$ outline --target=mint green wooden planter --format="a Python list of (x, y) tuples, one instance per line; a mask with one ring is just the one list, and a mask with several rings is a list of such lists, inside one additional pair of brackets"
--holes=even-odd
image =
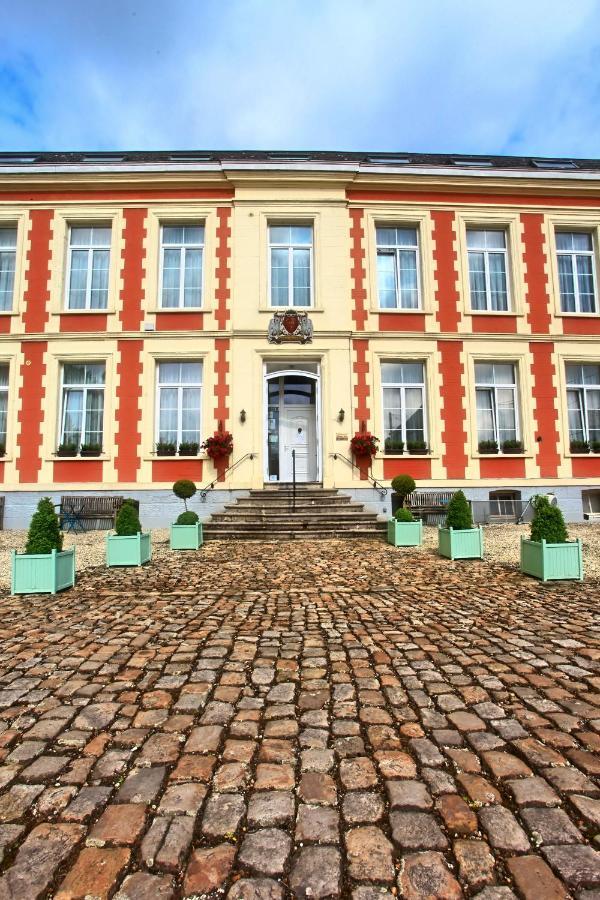
[(394, 546), (420, 546), (422, 543), (422, 521), (418, 520), (413, 522), (402, 522), (395, 519), (389, 519), (387, 525), (387, 541)]
[(483, 558), (484, 547), (482, 526), (469, 529), (458, 529), (438, 527), (438, 550), (441, 555), (450, 559)]
[(59, 552), (53, 549), (50, 554), (19, 554), (13, 550), (11, 556), (11, 594), (49, 593), (53, 594), (57, 592), (73, 586), (75, 582), (75, 548)]
[(151, 538), (150, 533), (138, 533), (137, 535), (129, 536), (106, 535), (106, 566), (139, 566), (149, 561), (151, 556)]
[(170, 528), (170, 548), (173, 550), (196, 550), (203, 545), (203, 536), (202, 523), (198, 523), (191, 525), (182, 525), (172, 524)]
[(540, 542), (532, 541), (522, 536), (521, 541), (520, 564), (521, 571), (543, 581), (552, 580), (583, 580), (584, 576), (581, 539), (564, 543), (547, 543), (544, 539)]

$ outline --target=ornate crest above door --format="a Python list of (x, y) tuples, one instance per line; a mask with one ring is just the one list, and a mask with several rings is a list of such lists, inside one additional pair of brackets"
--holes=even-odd
[(268, 329), (268, 342), (276, 344), (294, 342), (304, 344), (312, 342), (313, 332), (312, 322), (307, 313), (291, 309), (281, 312), (276, 312), (270, 321)]

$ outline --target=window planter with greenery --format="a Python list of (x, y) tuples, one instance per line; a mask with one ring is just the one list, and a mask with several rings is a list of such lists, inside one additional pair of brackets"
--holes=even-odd
[(588, 442), (584, 440), (570, 440), (570, 452), (573, 454), (588, 454), (590, 450), (590, 446)]
[(87, 444), (82, 444), (80, 451), (80, 455), (85, 458), (90, 457), (97, 457), (101, 455), (102, 451), (102, 445), (95, 443), (89, 443)]
[(415, 440), (413, 441), (407, 441), (407, 449), (410, 455), (426, 455), (428, 452), (428, 447), (426, 442), (422, 440)]
[(488, 440), (479, 441), (478, 446), (478, 451), (480, 454), (489, 455), (498, 454), (499, 449), (496, 441)]
[(199, 451), (200, 444), (197, 442), (183, 442), (179, 444), (179, 452), (178, 450), (180, 456), (197, 456)]
[(387, 533), (387, 541), (394, 546), (420, 546), (422, 542), (422, 520), (415, 520), (410, 510), (406, 508), (401, 508), (397, 510), (394, 518), (388, 520)]
[(521, 571), (543, 581), (552, 580), (583, 580), (582, 543), (580, 539), (569, 541), (563, 516), (559, 507), (551, 504), (547, 496), (539, 495), (533, 499), (534, 514), (531, 524), (530, 538), (521, 537), (520, 560)]
[(438, 527), (438, 550), (441, 555), (450, 559), (483, 558), (483, 531), (481, 526), (473, 528), (472, 514), (470, 506), (463, 492), (459, 490), (452, 497), (448, 504), (445, 527)]
[(600, 441), (595, 441), (595, 440), (590, 442), (590, 448), (591, 452), (596, 454), (600, 454)]
[(77, 456), (79, 448), (76, 443), (66, 442), (62, 442), (58, 447), (56, 453), (57, 457), (73, 457)]
[(6, 448), (4, 444), (0, 444), (0, 458), (5, 456), (6, 452)]
[(519, 440), (505, 440), (502, 444), (502, 454), (522, 454), (524, 450), (523, 442)]
[(172, 550), (197, 550), (203, 543), (203, 536), (202, 525), (197, 514), (187, 509), (187, 502), (196, 492), (196, 485), (191, 480), (181, 479), (174, 483), (172, 490), (175, 495), (184, 502), (185, 511), (179, 515), (176, 521), (170, 528), (170, 546)]
[(177, 444), (173, 442), (167, 442), (159, 441), (156, 445), (156, 456), (175, 456), (177, 453)]
[(125, 499), (117, 514), (115, 522), (116, 535), (106, 535), (106, 561), (108, 566), (139, 566), (149, 561), (151, 556), (151, 540), (150, 533), (142, 533), (138, 511), (133, 501)]
[(391, 497), (392, 515), (393, 517), (399, 509), (405, 507), (407, 497), (416, 489), (416, 484), (412, 476), (405, 474), (399, 474), (392, 480), (391, 485), (393, 493)]
[(57, 515), (50, 498), (43, 498), (39, 502), (30, 524), (25, 553), (21, 554), (12, 550), (11, 571), (11, 590), (13, 594), (52, 593), (71, 587), (75, 584), (75, 549), (62, 550), (63, 539)]
[(390, 438), (386, 438), (384, 442), (384, 450), (386, 454), (393, 455), (399, 455), (403, 454), (404, 446), (404, 442), (399, 439)]

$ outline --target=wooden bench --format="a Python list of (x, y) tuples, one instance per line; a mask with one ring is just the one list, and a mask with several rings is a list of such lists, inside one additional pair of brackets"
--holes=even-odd
[(447, 506), (455, 491), (443, 490), (440, 491), (416, 491), (406, 497), (406, 505), (411, 511), (416, 518), (420, 519), (425, 524), (444, 524)]
[(124, 500), (124, 496), (77, 496), (62, 496), (59, 508), (60, 527), (67, 531), (81, 531), (107, 529), (114, 527), (116, 515)]

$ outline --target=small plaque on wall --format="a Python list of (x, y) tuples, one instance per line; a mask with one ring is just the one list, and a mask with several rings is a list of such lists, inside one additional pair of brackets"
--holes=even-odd
[(348, 435), (346, 434), (337, 434), (336, 436), (336, 440), (339, 441), (348, 441), (349, 439)]

